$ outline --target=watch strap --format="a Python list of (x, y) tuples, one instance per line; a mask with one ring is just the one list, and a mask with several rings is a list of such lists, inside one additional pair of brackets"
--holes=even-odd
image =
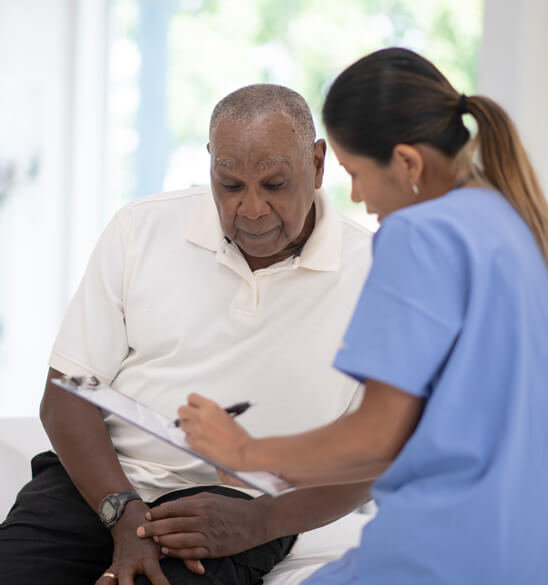
[(99, 516), (103, 524), (109, 529), (114, 526), (123, 514), (126, 504), (132, 500), (141, 499), (137, 492), (133, 491), (122, 491), (107, 494), (101, 501), (99, 504), (98, 509)]

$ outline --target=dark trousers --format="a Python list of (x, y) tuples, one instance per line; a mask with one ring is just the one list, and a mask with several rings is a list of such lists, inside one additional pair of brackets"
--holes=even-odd
[[(103, 526), (97, 515), (87, 504), (73, 484), (57, 456), (50, 451), (35, 456), (32, 461), (32, 480), (23, 487), (6, 519), (0, 526), (0, 585), (92, 585), (112, 563), (113, 543), (110, 531)], [(250, 585), (263, 583), (261, 577), (286, 555), (295, 541), (295, 536), (278, 539), (230, 557), (215, 559), (203, 559), (206, 575), (197, 575), (188, 570), (180, 559), (165, 558), (159, 562), (171, 585)], [(249, 498), (245, 493), (217, 486), (207, 486), (178, 491), (165, 496), (148, 505), (153, 507), (165, 501), (194, 494), (205, 490), (231, 497)], [(150, 581), (144, 576), (136, 576), (134, 585), (150, 585)]]

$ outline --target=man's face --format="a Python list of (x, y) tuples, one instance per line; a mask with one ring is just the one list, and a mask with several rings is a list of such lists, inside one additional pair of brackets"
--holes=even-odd
[(239, 246), (252, 269), (267, 266), (291, 255), (294, 251), (292, 244), (304, 242), (313, 228), (311, 224), (314, 190), (321, 186), (326, 143), (322, 139), (313, 146), (304, 144), (291, 119), (283, 114), (276, 114), (244, 122), (232, 122), (227, 119), (220, 119), (208, 145), (211, 157), (211, 184), (222, 227), (226, 236)]

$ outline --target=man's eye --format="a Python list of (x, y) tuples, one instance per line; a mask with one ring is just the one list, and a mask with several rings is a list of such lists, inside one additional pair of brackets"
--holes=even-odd
[(222, 184), (222, 186), (225, 190), (230, 191), (236, 191), (240, 189), (241, 187), (240, 185), (234, 184)]
[(268, 183), (264, 185), (265, 189), (270, 190), (276, 190), (282, 188), (285, 184), (285, 180), (284, 182), (270, 183)]

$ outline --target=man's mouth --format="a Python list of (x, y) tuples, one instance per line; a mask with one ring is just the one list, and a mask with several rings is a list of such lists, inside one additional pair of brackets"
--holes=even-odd
[(247, 231), (242, 229), (238, 229), (239, 233), (244, 236), (251, 239), (259, 239), (268, 236), (274, 232), (279, 229), (279, 225), (274, 227), (268, 230), (256, 233)]

